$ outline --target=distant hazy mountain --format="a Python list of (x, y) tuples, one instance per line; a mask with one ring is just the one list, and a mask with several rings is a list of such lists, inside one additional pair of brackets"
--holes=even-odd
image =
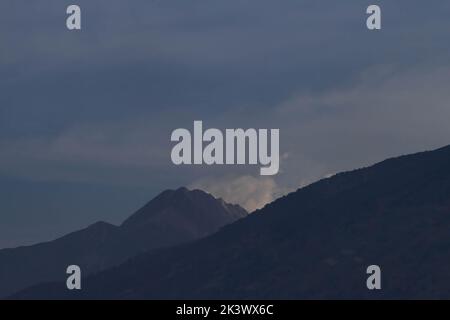
[(96, 223), (83, 230), (75, 232), (56, 240), (27, 247), (0, 250), (0, 297), (9, 295), (19, 290), (38, 283), (62, 279), (66, 277), (65, 271), (68, 265), (75, 264), (80, 266), (84, 274), (89, 274), (120, 263), (141, 252), (157, 248), (179, 244), (203, 237), (216, 231), (221, 227), (247, 215), (244, 209), (236, 205), (231, 205), (204, 192), (198, 190), (190, 191), (185, 188), (181, 188), (175, 191), (170, 190), (163, 192), (130, 217), (119, 227), (103, 222)]
[[(63, 283), (45, 284), (22, 292), (16, 298), (184, 298), (385, 298), (450, 298), (450, 146), (441, 149), (387, 160), (368, 168), (342, 173), (320, 181), (284, 197), (213, 235), (193, 243), (142, 255), (115, 268), (83, 280), (84, 289), (77, 292), (66, 290)], [(369, 291), (366, 287), (367, 267), (373, 264), (380, 265), (382, 272), (382, 291)]]

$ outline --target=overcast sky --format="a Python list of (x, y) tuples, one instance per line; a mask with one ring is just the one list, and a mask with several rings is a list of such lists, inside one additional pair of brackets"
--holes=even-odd
[[(450, 1), (276, 0), (112, 0), (40, 1), (13, 0), (0, 2), (0, 248), (48, 240), (99, 220), (118, 223), (162, 190), (182, 186), (201, 188), (253, 210), (283, 194), (330, 174), (371, 164), (389, 157), (443, 146), (450, 143)], [(203, 120), (204, 127), (229, 128), (280, 128), (281, 172), (273, 177), (260, 178), (259, 167), (175, 167), (170, 161), (170, 133), (177, 128), (192, 128), (193, 120)], [(70, 32), (65, 28), (66, 7), (74, 2), (82, 8), (82, 31)], [(365, 24), (367, 5), (376, 3), (382, 7), (382, 31), (367, 31)]]

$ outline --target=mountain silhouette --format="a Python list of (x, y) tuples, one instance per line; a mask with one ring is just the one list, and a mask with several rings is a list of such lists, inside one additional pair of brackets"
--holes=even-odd
[[(224, 299), (332, 299), (450, 298), (450, 170), (450, 146), (442, 149), (389, 159), (370, 167), (338, 174), (310, 185), (279, 199), (247, 217), (223, 228), (219, 232), (195, 242), (140, 255), (117, 267), (83, 279), (83, 289), (79, 291), (68, 291), (63, 283), (48, 283), (24, 290), (13, 298), (116, 299)], [(382, 290), (367, 290), (367, 268), (370, 264), (381, 267)]]
[(31, 246), (0, 250), (0, 297), (9, 295), (17, 291), (39, 283), (64, 279), (67, 266), (74, 264), (80, 266), (85, 275), (96, 272), (123, 262), (127, 259), (148, 250), (179, 244), (197, 239), (213, 233), (223, 226), (247, 215), (246, 211), (238, 205), (231, 205), (200, 190), (191, 191), (185, 188), (164, 191), (122, 223), (121, 227), (104, 222), (98, 222), (82, 230), (67, 235), (56, 240)]

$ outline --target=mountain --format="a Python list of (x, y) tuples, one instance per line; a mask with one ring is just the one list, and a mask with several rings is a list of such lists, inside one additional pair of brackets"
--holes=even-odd
[[(450, 298), (450, 292), (450, 162), (450, 146), (437, 150), (390, 159), (369, 167), (339, 174), (310, 185), (275, 201), (245, 218), (223, 228), (219, 232), (195, 242), (140, 255), (117, 267), (83, 279), (83, 291), (68, 291), (63, 283), (50, 283), (30, 288), (18, 294), (13, 298), (56, 298), (159, 299), (164, 298), (181, 299), (329, 299)], [(367, 267), (374, 264), (381, 267), (382, 290), (369, 291), (366, 286)]]
[(199, 190), (190, 191), (185, 188), (181, 188), (175, 191), (166, 191), (162, 193), (130, 217), (121, 225), (121, 229), (127, 234), (128, 241), (132, 241), (134, 247), (138, 249), (140, 245), (145, 246), (141, 249), (149, 250), (147, 243), (158, 243), (158, 247), (166, 246), (170, 246), (206, 236), (216, 231), (223, 226), (246, 216), (247, 212), (243, 208), (238, 205), (228, 204), (221, 199), (217, 199), (209, 194)]
[(238, 205), (231, 205), (204, 192), (199, 190), (190, 191), (185, 188), (163, 192), (123, 222), (122, 226), (116, 226), (103, 222), (96, 223), (83, 230), (72, 233), (56, 240), (31, 246), (0, 250), (0, 297), (9, 295), (17, 291), (38, 283), (64, 279), (67, 266), (74, 264), (79, 265), (85, 274), (93, 273), (118, 264), (139, 253), (166, 246), (176, 245), (203, 237), (216, 231), (225, 225), (235, 221), (247, 215), (246, 211)]

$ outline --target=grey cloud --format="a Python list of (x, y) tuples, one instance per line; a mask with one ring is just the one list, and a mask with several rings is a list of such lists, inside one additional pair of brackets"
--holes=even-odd
[[(83, 32), (71, 33), (64, 29), (65, 9), (69, 1), (34, 1), (16, 0), (0, 2), (0, 173), (12, 179), (22, 179), (44, 184), (63, 183), (93, 184), (100, 198), (85, 201), (86, 207), (113, 200), (100, 191), (106, 188), (138, 188), (143, 195), (151, 184), (149, 197), (161, 189), (191, 184), (205, 187), (252, 208), (258, 207), (280, 194), (311, 182), (330, 173), (369, 164), (389, 156), (441, 146), (448, 143), (448, 92), (450, 60), (448, 1), (378, 1), (383, 9), (383, 31), (371, 34), (364, 28), (365, 8), (371, 1), (223, 0), (178, 0), (160, 1), (78, 0), (83, 10)], [(175, 167), (170, 162), (170, 133), (174, 128), (191, 127), (193, 120), (203, 120), (206, 126), (219, 128), (256, 127), (281, 129), (281, 152), (290, 155), (281, 162), (281, 173), (270, 180), (259, 179), (253, 167)], [(37, 215), (45, 216), (46, 206), (41, 203), (34, 207)], [(13, 218), (0, 216), (0, 233)], [(239, 198), (226, 188), (228, 183), (248, 198)], [(215, 191), (210, 180), (204, 181), (200, 177), (212, 177), (220, 183)], [(0, 179), (0, 186), (6, 188), (11, 182)], [(132, 192), (124, 192), (124, 198), (133, 199)], [(0, 205), (0, 212), (14, 208)], [(47, 188), (49, 198), (54, 189)]]

